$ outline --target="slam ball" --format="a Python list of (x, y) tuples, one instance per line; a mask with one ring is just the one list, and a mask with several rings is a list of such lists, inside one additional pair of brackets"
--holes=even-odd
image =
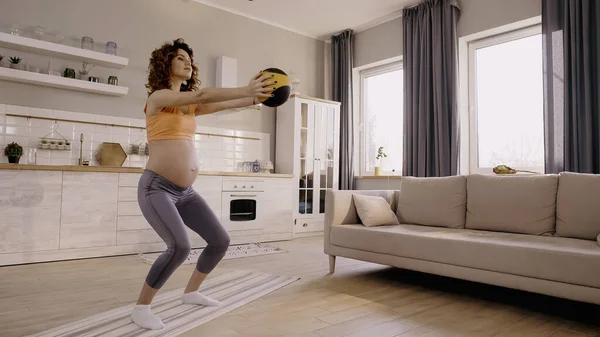
[(288, 99), (290, 95), (291, 91), (290, 81), (288, 75), (283, 71), (277, 68), (269, 68), (262, 71), (260, 75), (275, 75), (269, 79), (272, 80), (277, 81), (277, 83), (267, 86), (267, 88), (275, 88), (271, 93), (275, 96), (271, 97), (259, 97), (259, 101), (266, 106), (271, 107), (277, 107), (285, 103)]

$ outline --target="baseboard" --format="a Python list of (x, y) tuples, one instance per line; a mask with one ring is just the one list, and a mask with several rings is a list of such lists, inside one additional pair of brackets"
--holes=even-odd
[(141, 244), (117, 246), (109, 246), (74, 249), (68, 249), (41, 251), (27, 252), (0, 254), (0, 266), (34, 263), (49, 262), (71, 260), (90, 258), (111, 257), (123, 255), (136, 254), (142, 252), (154, 252), (166, 250), (166, 245), (163, 243), (154, 243), (150, 244)]
[(294, 238), (299, 238), (312, 237), (323, 236), (325, 232), (321, 231), (315, 231), (313, 232), (302, 232), (294, 233)]
[[(61, 261), (93, 258), (110, 257), (143, 253), (160, 252), (166, 250), (166, 244), (161, 243), (155, 243), (124, 245), (113, 246), (91, 247), (72, 249), (63, 249), (39, 251), (8, 253), (4, 253), (0, 254), (0, 266)], [(286, 233), (274, 233), (255, 235), (249, 235), (237, 237), (231, 237), (231, 245), (259, 242), (271, 242), (293, 240), (292, 232)], [(191, 248), (203, 248), (205, 244), (193, 244)]]
[(326, 254), (385, 265), (403, 269), (449, 277), (514, 289), (582, 302), (600, 304), (600, 289), (596, 288), (515, 275), (440, 263), (371, 252), (330, 245), (324, 249)]

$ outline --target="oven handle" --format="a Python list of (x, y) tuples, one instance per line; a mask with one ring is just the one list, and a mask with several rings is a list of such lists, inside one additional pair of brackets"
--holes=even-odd
[(236, 195), (234, 194), (229, 195), (232, 197), (257, 197), (257, 195), (248, 195), (240, 194)]

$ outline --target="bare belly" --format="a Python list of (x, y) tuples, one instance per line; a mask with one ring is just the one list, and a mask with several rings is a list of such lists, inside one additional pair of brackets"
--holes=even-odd
[(150, 156), (145, 169), (150, 170), (162, 176), (174, 184), (183, 187), (187, 187), (192, 185), (198, 176), (198, 164), (196, 150), (193, 141), (189, 140), (160, 140), (148, 142)]

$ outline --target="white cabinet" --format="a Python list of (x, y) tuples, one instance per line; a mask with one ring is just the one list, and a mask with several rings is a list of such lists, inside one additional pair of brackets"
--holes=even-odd
[(285, 104), (277, 108), (276, 147), (275, 170), (279, 173), (294, 174), (294, 233), (323, 231), (325, 207), (325, 198), (327, 190), (337, 190), (339, 177), (339, 123), (340, 103), (331, 101), (303, 96), (293, 95)]
[(25, 253), (52, 250), (57, 250), (59, 246), (61, 207), (62, 172), (51, 172), (16, 170), (0, 171), (0, 257), (7, 253)]
[[(0, 224), (0, 266), (15, 264), (128, 254), (163, 251), (166, 247), (165, 243), (148, 223), (142, 213), (137, 200), (137, 188), (141, 173), (26, 170), (0, 170), (0, 210), (2, 217)], [(292, 239), (293, 213), (292, 209), (294, 192), (292, 179), (275, 175), (247, 177), (226, 177), (219, 175), (199, 175), (193, 186), (228, 229), (232, 245), (256, 242), (264, 242)], [(223, 192), (230, 189), (229, 184), (252, 187), (260, 187), (260, 193), (239, 193), (247, 195), (257, 194), (256, 221), (250, 226), (245, 222), (236, 222), (237, 228), (231, 229), (229, 209), (230, 195), (238, 192)], [(206, 243), (200, 236), (186, 227), (194, 248), (204, 247)], [(228, 196), (223, 203), (223, 195)], [(200, 222), (204, 219), (193, 219)]]
[(60, 249), (85, 248), (111, 246), (116, 245), (117, 211), (118, 183), (118, 175), (112, 173), (63, 172), (60, 237)]

